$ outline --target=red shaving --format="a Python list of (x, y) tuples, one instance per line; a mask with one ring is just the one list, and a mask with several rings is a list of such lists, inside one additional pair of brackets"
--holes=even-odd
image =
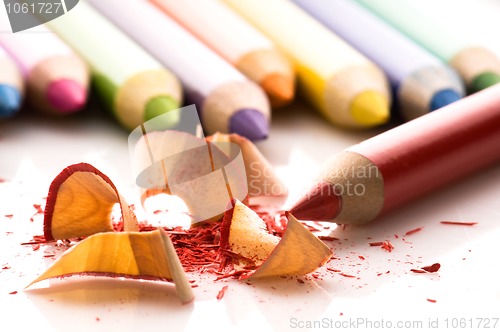
[(391, 252), (394, 248), (394, 246), (387, 240), (383, 242), (382, 247), (384, 249), (388, 251), (389, 252)]
[(419, 269), (410, 269), (411, 272), (418, 273), (427, 273), (426, 271)]
[(33, 206), (36, 210), (37, 214), (43, 214), (44, 212), (44, 211), (41, 206), (41, 204), (33, 204)]
[(219, 247), (219, 233), (220, 223), (200, 225), (186, 230), (179, 228), (177, 228), (166, 230), (170, 235), (177, 253), (184, 267), (187, 272), (202, 272), (209, 268), (218, 269), (219, 265), (218, 253)]
[(365, 257), (360, 255), (357, 257), (362, 260), (365, 260)]
[(418, 232), (422, 230), (423, 228), (424, 227), (419, 227), (414, 229), (413, 229), (406, 232), (405, 235), (407, 236)]
[(427, 301), (432, 303), (436, 303), (437, 301), (433, 299), (429, 299), (428, 297)]
[(387, 240), (386, 240), (382, 242), (372, 242), (368, 244), (371, 246), (379, 246), (383, 248), (381, 249), (388, 250), (386, 251), (391, 252), (394, 248), (394, 246)]
[(19, 292), (15, 291), (13, 291), (8, 294), (12, 295), (16, 294)]
[(5, 217), (8, 218), (13, 218), (14, 215), (12, 214), (6, 214)]
[(222, 288), (218, 293), (216, 298), (218, 299), (216, 300), (220, 300), (224, 297), (225, 293), (225, 292), (228, 288), (227, 284), (226, 286), (222, 287)]
[(467, 222), (449, 221), (442, 221), (439, 223), (449, 225), (456, 225), (469, 226), (473, 226), (477, 224), (479, 222)]
[(339, 275), (349, 278), (356, 278), (356, 276), (351, 275), (343, 273), (339, 273)]
[(319, 239), (325, 241), (339, 241), (339, 238), (334, 237), (330, 236), (318, 236)]
[(223, 274), (216, 278), (215, 281), (217, 281), (228, 278), (232, 277), (235, 278), (239, 278), (239, 277), (244, 275), (249, 272), (252, 272), (249, 270), (240, 270), (236, 271), (231, 271), (233, 272)]
[(32, 241), (28, 242), (21, 243), (21, 245), (25, 245), (42, 244), (47, 243), (44, 236), (42, 235), (34, 235)]
[(304, 284), (304, 280), (303, 280), (299, 278), (297, 278), (297, 281), (302, 284)]
[[(287, 223), (287, 219), (285, 215), (285, 211), (271, 211), (267, 209), (261, 205), (254, 204), (252, 205), (248, 205), (259, 217), (265, 221), (268, 232), (273, 235), (277, 236), (282, 237), (286, 229)], [(316, 230), (313, 226), (308, 226), (304, 224), (304, 226), (308, 227), (312, 231)]]
[(438, 263), (436, 263), (429, 266), (422, 267), (421, 269), (412, 269), (409, 271), (416, 273), (432, 273), (436, 272), (440, 269), (441, 265)]
[(441, 265), (438, 263), (436, 263), (429, 266), (422, 267), (422, 270), (424, 270), (430, 273), (432, 273), (436, 272), (440, 269)]

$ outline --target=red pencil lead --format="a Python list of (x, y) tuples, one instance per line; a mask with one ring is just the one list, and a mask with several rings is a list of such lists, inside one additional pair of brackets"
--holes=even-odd
[(321, 182), (315, 186), (292, 207), (291, 212), (295, 217), (301, 220), (330, 221), (336, 217), (340, 213), (342, 200), (335, 192), (334, 185), (326, 182)]
[[(375, 220), (449, 184), (481, 170), (500, 161), (500, 151), (497, 146), (500, 139), (500, 85), (474, 94), (440, 109), (379, 134), (353, 146), (333, 156), (325, 163), (320, 180), (310, 193), (292, 208), (294, 215), (304, 220), (331, 221), (340, 224), (364, 224)], [(460, 222), (460, 225), (474, 226), (474, 222)], [(446, 224), (459, 224), (456, 222), (440, 222)], [(414, 229), (407, 234), (414, 233), (418, 229)]]

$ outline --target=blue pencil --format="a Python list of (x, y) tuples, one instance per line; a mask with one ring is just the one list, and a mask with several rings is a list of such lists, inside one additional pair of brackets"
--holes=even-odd
[(383, 69), (388, 77), (394, 92), (395, 104), (404, 120), (410, 120), (447, 105), (458, 100), (464, 96), (465, 88), (457, 72), (439, 59), (360, 5), (348, 0), (325, 1), (321, 0), (291, 0), (341, 37)]
[(14, 61), (10, 58), (3, 48), (0, 47), (0, 118), (9, 118), (15, 115), (20, 109), (22, 105), (24, 85), (21, 73)]

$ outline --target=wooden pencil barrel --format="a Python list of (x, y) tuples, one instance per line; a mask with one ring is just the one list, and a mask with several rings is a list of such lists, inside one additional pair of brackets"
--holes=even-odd
[(444, 108), (410, 122), (349, 148), (348, 151), (355, 152), (369, 159), (377, 168), (383, 179), (384, 201), (380, 216), (437, 189), (500, 161), (500, 85), (497, 85)]

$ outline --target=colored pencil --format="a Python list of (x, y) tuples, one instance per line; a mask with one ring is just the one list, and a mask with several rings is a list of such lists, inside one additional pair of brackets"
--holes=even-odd
[(445, 106), (462, 98), (464, 94), (464, 87), (460, 77), (454, 70), (375, 15), (360, 5), (349, 0), (339, 0), (328, 2), (321, 0), (292, 0), (298, 5), (313, 16), (370, 59), (384, 70), (391, 84), (396, 105), (399, 112), (405, 120), (410, 120)]
[(379, 125), (388, 121), (389, 115), (390, 93), (385, 75), (378, 67), (324, 26), (294, 4), (285, 0), (255, 0), (249, 1), (223, 0), (265, 34), (273, 40), (280, 49), (292, 59), (297, 71), (299, 87), (303, 93), (322, 113), (329, 120), (335, 124), (350, 128), (366, 128)]
[(309, 192), (295, 203), (291, 211), (297, 218), (305, 220), (331, 221), (343, 224), (363, 224), (376, 219), (442, 187), (500, 162), (500, 85), (496, 85), (462, 99), (456, 102), (385, 132), (349, 148), (327, 161), (318, 181)]
[[(16, 62), (22, 73), (26, 84), (26, 96), (32, 106), (36, 109), (53, 114), (70, 114), (82, 110), (86, 103), (89, 83), (89, 73), (86, 64), (62, 41), (54, 34), (42, 27), (37, 27), (37, 34), (30, 31), (23, 33), (0, 33), (0, 44)], [(2, 31), (9, 31), (10, 28), (3, 29), (6, 22), (1, 22)]]
[(458, 71), (470, 92), (475, 92), (500, 82), (500, 60), (495, 54), (485, 47), (475, 46), (473, 42), (469, 42), (461, 39), (456, 27), (452, 28), (448, 27), (445, 20), (440, 22), (433, 19), (412, 5), (406, 0), (395, 1), (391, 0), (356, 0), (378, 15), (443, 60), (447, 62)]
[(270, 116), (270, 110), (268, 98), (259, 86), (245, 77), (232, 66), (157, 8), (151, 3), (141, 0), (90, 0), (91, 4), (127, 33), (164, 64), (175, 72), (183, 84), (189, 100), (197, 105), (203, 127), (207, 134), (235, 132), (252, 140), (267, 138), (268, 133), (268, 123)]
[(207, 0), (203, 1), (191, 0), (151, 0), (155, 4), (226, 60), (232, 64), (241, 72), (262, 87), (267, 94), (273, 107), (279, 107), (289, 103), (293, 99), (295, 90), (294, 83), (295, 76), (293, 67), (287, 57), (282, 54), (269, 39), (257, 30), (226, 5), (217, 0)]
[(24, 83), (19, 69), (13, 60), (8, 55), (2, 47), (0, 47), (0, 119), (5, 118), (9, 118), (15, 115), (21, 108), (23, 99)]
[(179, 108), (181, 101), (181, 89), (179, 81), (172, 73), (87, 3), (80, 3), (75, 8), (63, 16), (46, 24), (69, 44), (85, 59), (91, 68), (95, 88), (102, 99), (121, 125), (128, 130), (132, 130), (146, 121), (160, 115)]

